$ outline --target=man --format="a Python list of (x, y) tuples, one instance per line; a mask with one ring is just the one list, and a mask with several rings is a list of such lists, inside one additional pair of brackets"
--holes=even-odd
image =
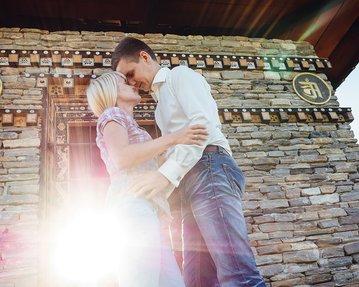
[(168, 153), (167, 159), (158, 170), (144, 175), (132, 189), (139, 193), (145, 193), (150, 197), (166, 189), (171, 185), (179, 188), (182, 206), (184, 278), (187, 287), (241, 287), (266, 286), (256, 267), (254, 257), (250, 247), (240, 197), (244, 190), (244, 176), (231, 155), (229, 144), (222, 133), (216, 103), (211, 95), (209, 85), (201, 75), (186, 67), (180, 66), (173, 69), (161, 68), (151, 48), (138, 39), (128, 37), (119, 42), (112, 56), (112, 68), (124, 74), (129, 84), (144, 91), (152, 91), (153, 97), (157, 103), (155, 114), (156, 121), (163, 134), (170, 133), (189, 125), (198, 124), (207, 126), (208, 137), (203, 145), (178, 145)]

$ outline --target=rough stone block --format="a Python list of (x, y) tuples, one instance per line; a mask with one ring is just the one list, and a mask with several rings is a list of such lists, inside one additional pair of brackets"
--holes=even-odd
[(352, 263), (352, 257), (348, 256), (346, 257), (340, 257), (325, 259), (320, 259), (318, 262), (319, 266), (324, 267), (334, 268), (341, 267), (350, 266)]
[(355, 201), (359, 200), (359, 191), (357, 192), (350, 192), (343, 194), (340, 195), (340, 198), (342, 202)]
[(262, 223), (274, 222), (275, 220), (273, 215), (269, 214), (268, 215), (258, 216), (257, 216), (253, 218), (255, 223), (259, 224)]
[(270, 265), (261, 266), (257, 269), (259, 269), (262, 276), (267, 277), (271, 277), (282, 272), (284, 270), (284, 266), (281, 264), (272, 264)]
[(273, 216), (275, 221), (278, 222), (285, 222), (292, 221), (296, 220), (296, 214), (288, 213), (284, 214), (276, 213), (271, 215)]
[(310, 188), (302, 189), (301, 194), (303, 195), (301, 196), (306, 196), (317, 195), (321, 193), (320, 188), (318, 187), (314, 188)]
[(329, 194), (334, 193), (336, 189), (335, 185), (327, 185), (323, 186), (320, 186), (321, 193), (325, 194)]
[(349, 284), (345, 284), (352, 280), (354, 276), (352, 271), (351, 270), (347, 270), (345, 271), (339, 272), (334, 274), (333, 279), (335, 283), (336, 281), (336, 286), (347, 286), (351, 287), (354, 286), (356, 287), (356, 285)]
[(13, 168), (8, 170), (8, 173), (11, 174), (30, 174), (39, 173), (39, 168), (37, 167), (28, 167), (26, 168)]
[(294, 251), (300, 250), (315, 249), (317, 248), (317, 245), (315, 243), (308, 241), (302, 241), (304, 242), (300, 242), (292, 243), (291, 245), (291, 249)]
[(284, 280), (277, 281), (275, 282), (271, 282), (271, 287), (282, 287), (295, 286), (299, 287), (300, 285), (304, 284), (305, 279), (303, 275), (302, 278), (296, 278)]
[(259, 208), (259, 202), (257, 201), (243, 201), (243, 205), (245, 210), (247, 209), (251, 210)]
[(279, 80), (281, 79), (280, 74), (279, 72), (265, 71), (264, 72), (264, 78), (267, 80)]
[(244, 78), (244, 74), (243, 71), (222, 71), (221, 74), (223, 79), (242, 79)]
[(276, 92), (283, 91), (285, 87), (284, 85), (268, 85), (268, 91), (274, 91)]
[(318, 227), (321, 228), (326, 228), (339, 226), (339, 224), (338, 220), (334, 219), (336, 220), (326, 220), (319, 222), (318, 223)]
[[(317, 283), (321, 283), (328, 282), (332, 280), (332, 275), (330, 274), (316, 274), (318, 275), (307, 276), (305, 279), (305, 283), (310, 285), (315, 284), (316, 287), (317, 285)], [(322, 286), (327, 286), (329, 287), (331, 285), (324, 285)]]
[(259, 158), (253, 159), (253, 161), (254, 165), (277, 165), (279, 163), (279, 159), (275, 158), (263, 157), (265, 158)]
[(339, 195), (337, 194), (330, 194), (328, 195), (310, 196), (309, 199), (312, 204), (322, 204), (335, 203), (339, 202)]
[(268, 200), (260, 202), (260, 207), (263, 209), (272, 208), (285, 207), (289, 207), (288, 200), (282, 199), (278, 199), (280, 200)]
[(285, 268), (285, 271), (288, 273), (301, 273), (306, 272), (313, 269), (317, 268), (317, 264), (315, 263), (298, 264), (294, 264), (294, 263), (292, 264), (287, 264)]
[(359, 242), (356, 242), (349, 244), (345, 246), (344, 247), (345, 253), (349, 255), (359, 253)]
[[(17, 158), (19, 159), (14, 158), (12, 161), (8, 162), (4, 162), (3, 164), (4, 168), (17, 168), (32, 167), (36, 166), (37, 168), (40, 164), (40, 160), (35, 158), (31, 161), (26, 160), (24, 161), (20, 161), (21, 159)], [(0, 160), (1, 162), (1, 157)]]
[(0, 132), (0, 140), (5, 140), (16, 139), (18, 138), (18, 134), (14, 132)]
[(257, 232), (255, 233), (251, 233), (248, 235), (250, 239), (250, 241), (259, 240), (265, 240), (269, 239), (269, 235), (267, 233), (263, 233)]
[(289, 201), (289, 205), (292, 206), (300, 206), (309, 205), (310, 203), (309, 199), (305, 197), (306, 198), (297, 198), (290, 200)]
[(329, 247), (327, 248), (323, 248), (321, 251), (322, 258), (328, 258), (339, 257), (343, 257), (345, 256), (344, 252), (343, 247)]
[(291, 245), (289, 244), (274, 244), (276, 245), (271, 245), (260, 247), (259, 247), (256, 249), (259, 255), (269, 254), (278, 253), (282, 253), (286, 251), (291, 251)]
[(245, 140), (241, 141), (241, 145), (244, 147), (248, 147), (255, 146), (263, 145), (263, 142), (262, 141), (257, 139), (252, 139), (254, 140)]
[(262, 72), (244, 72), (244, 78), (247, 79), (254, 79), (252, 80), (259, 79), (264, 79), (264, 73)]
[(29, 195), (1, 195), (0, 198), (0, 205), (4, 205), (21, 204), (37, 204), (41, 201), (40, 200), (39, 196), (35, 195)]
[(40, 145), (40, 139), (17, 139), (13, 140), (4, 140), (3, 143), (4, 147), (6, 148), (10, 148), (27, 147), (39, 147)]
[(334, 167), (335, 171), (339, 173), (350, 173), (357, 172), (357, 168), (358, 168), (357, 164), (353, 163), (338, 163), (340, 164), (335, 164)]
[(304, 221), (315, 220), (319, 218), (318, 216), (318, 212), (303, 212), (305, 213), (301, 213), (297, 215), (297, 219), (301, 221)]
[(66, 38), (66, 36), (65, 35), (55, 34), (49, 34), (45, 35), (41, 35), (41, 40), (48, 41), (60, 42), (64, 42)]
[(339, 219), (339, 223), (342, 224), (358, 224), (359, 222), (359, 216), (355, 215), (357, 216), (348, 216), (342, 217)]
[(35, 194), (39, 192), (39, 185), (10, 185), (9, 188), (9, 192), (12, 194), (22, 194), (31, 193)]
[(259, 225), (259, 229), (263, 232), (268, 232), (283, 231), (287, 231), (294, 230), (294, 226), (293, 223), (285, 222), (281, 223), (267, 223), (261, 224)]
[(318, 260), (319, 258), (319, 251), (318, 249), (314, 249), (312, 250), (302, 250), (294, 252), (291, 252), (283, 254), (283, 262), (288, 263), (298, 263), (313, 262)]
[(259, 190), (260, 190), (261, 193), (278, 192), (282, 191), (281, 190), (280, 186), (276, 185), (274, 186), (270, 186), (266, 185), (268, 186), (261, 186)]
[(334, 218), (338, 217), (345, 216), (347, 215), (346, 211), (342, 208), (329, 208), (331, 209), (327, 209), (320, 211), (319, 212), (319, 217), (322, 218)]
[(258, 266), (266, 265), (268, 264), (281, 263), (283, 258), (281, 254), (274, 254), (274, 255), (256, 256), (256, 262)]
[(292, 43), (288, 43), (282, 42), (280, 45), (283, 49), (288, 50), (296, 50), (296, 45)]
[(293, 240), (293, 231), (275, 231), (277, 232), (272, 232), (269, 234), (269, 238), (272, 239), (279, 239), (283, 242), (289, 241), (290, 243), (290, 240)]
[(344, 181), (348, 180), (348, 173), (334, 173), (332, 174), (327, 174), (327, 177), (330, 179), (328, 180), (337, 181)]
[(305, 275), (296, 273), (298, 274), (292, 273), (284, 272), (269, 278), (273, 281), (278, 281), (280, 282), (290, 280), (294, 278), (303, 278), (304, 276)]

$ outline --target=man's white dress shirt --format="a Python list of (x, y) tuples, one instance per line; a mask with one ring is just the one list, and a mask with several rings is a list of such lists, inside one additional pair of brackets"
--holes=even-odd
[(159, 170), (174, 186), (178, 187), (181, 180), (185, 175), (199, 160), (202, 156), (204, 148), (208, 145), (215, 145), (223, 147), (231, 154), (230, 148), (227, 140), (221, 131), (221, 125), (218, 114), (218, 109), (216, 103), (211, 94), (210, 87), (203, 76), (189, 68), (185, 66), (178, 66), (171, 70), (167, 68), (161, 68), (155, 76), (152, 85), (152, 96), (157, 103), (157, 107), (155, 111), (155, 119), (163, 135), (174, 132), (189, 125), (201, 124), (207, 127), (208, 137), (206, 141), (200, 146), (196, 145), (177, 145), (168, 151), (166, 160)]

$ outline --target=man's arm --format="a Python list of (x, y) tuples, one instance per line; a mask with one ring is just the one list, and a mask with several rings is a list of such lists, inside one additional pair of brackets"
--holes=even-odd
[(217, 106), (211, 95), (209, 86), (205, 79), (199, 74), (192, 70), (184, 67), (178, 67), (171, 71), (170, 76), (167, 78), (169, 86), (177, 101), (178, 109), (182, 109), (185, 115), (184, 121), (186, 125), (199, 124), (206, 126), (209, 137), (199, 145), (185, 145), (179, 144), (175, 146), (173, 151), (168, 156), (168, 158), (158, 171), (154, 171), (148, 172), (138, 177), (136, 184), (132, 186), (131, 191), (139, 195), (144, 195), (149, 199), (166, 189), (170, 192), (166, 195), (168, 197), (173, 188), (169, 188), (170, 184), (177, 187), (184, 176), (198, 161), (201, 157), (204, 149), (207, 146), (208, 142), (212, 142), (213, 135), (216, 135), (216, 127), (210, 124), (210, 117), (218, 116)]
[(207, 82), (201, 75), (194, 71), (185, 67), (181, 67), (171, 71), (168, 78), (168, 82), (170, 89), (178, 102), (179, 109), (182, 109), (189, 124), (200, 124), (206, 126), (208, 133), (208, 139), (198, 146), (190, 145), (176, 145), (173, 151), (169, 154), (166, 162), (160, 167), (159, 172), (167, 178), (174, 186), (178, 186), (180, 181), (184, 176), (198, 161), (201, 157), (204, 149), (208, 143), (217, 132), (213, 131), (217, 128), (210, 123), (210, 119), (214, 116), (218, 117), (218, 113), (217, 106), (210, 92), (210, 88)]

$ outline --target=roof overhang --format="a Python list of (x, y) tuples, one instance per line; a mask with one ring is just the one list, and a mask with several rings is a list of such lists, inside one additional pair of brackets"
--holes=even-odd
[(342, 82), (359, 61), (359, 47), (357, 38), (359, 34), (359, 1), (355, 0), (219, 0), (136, 0), (127, 1), (105, 0), (100, 1), (92, 0), (83, 1), (75, 0), (10, 0), (2, 3), (0, 22), (1, 27), (15, 27), (38, 28), (53, 31), (65, 30), (110, 31), (117, 31), (141, 33), (154, 33), (188, 35), (236, 35), (259, 38), (271, 38), (309, 41), (314, 47), (319, 57), (329, 58), (334, 66), (327, 75), (335, 88)]

